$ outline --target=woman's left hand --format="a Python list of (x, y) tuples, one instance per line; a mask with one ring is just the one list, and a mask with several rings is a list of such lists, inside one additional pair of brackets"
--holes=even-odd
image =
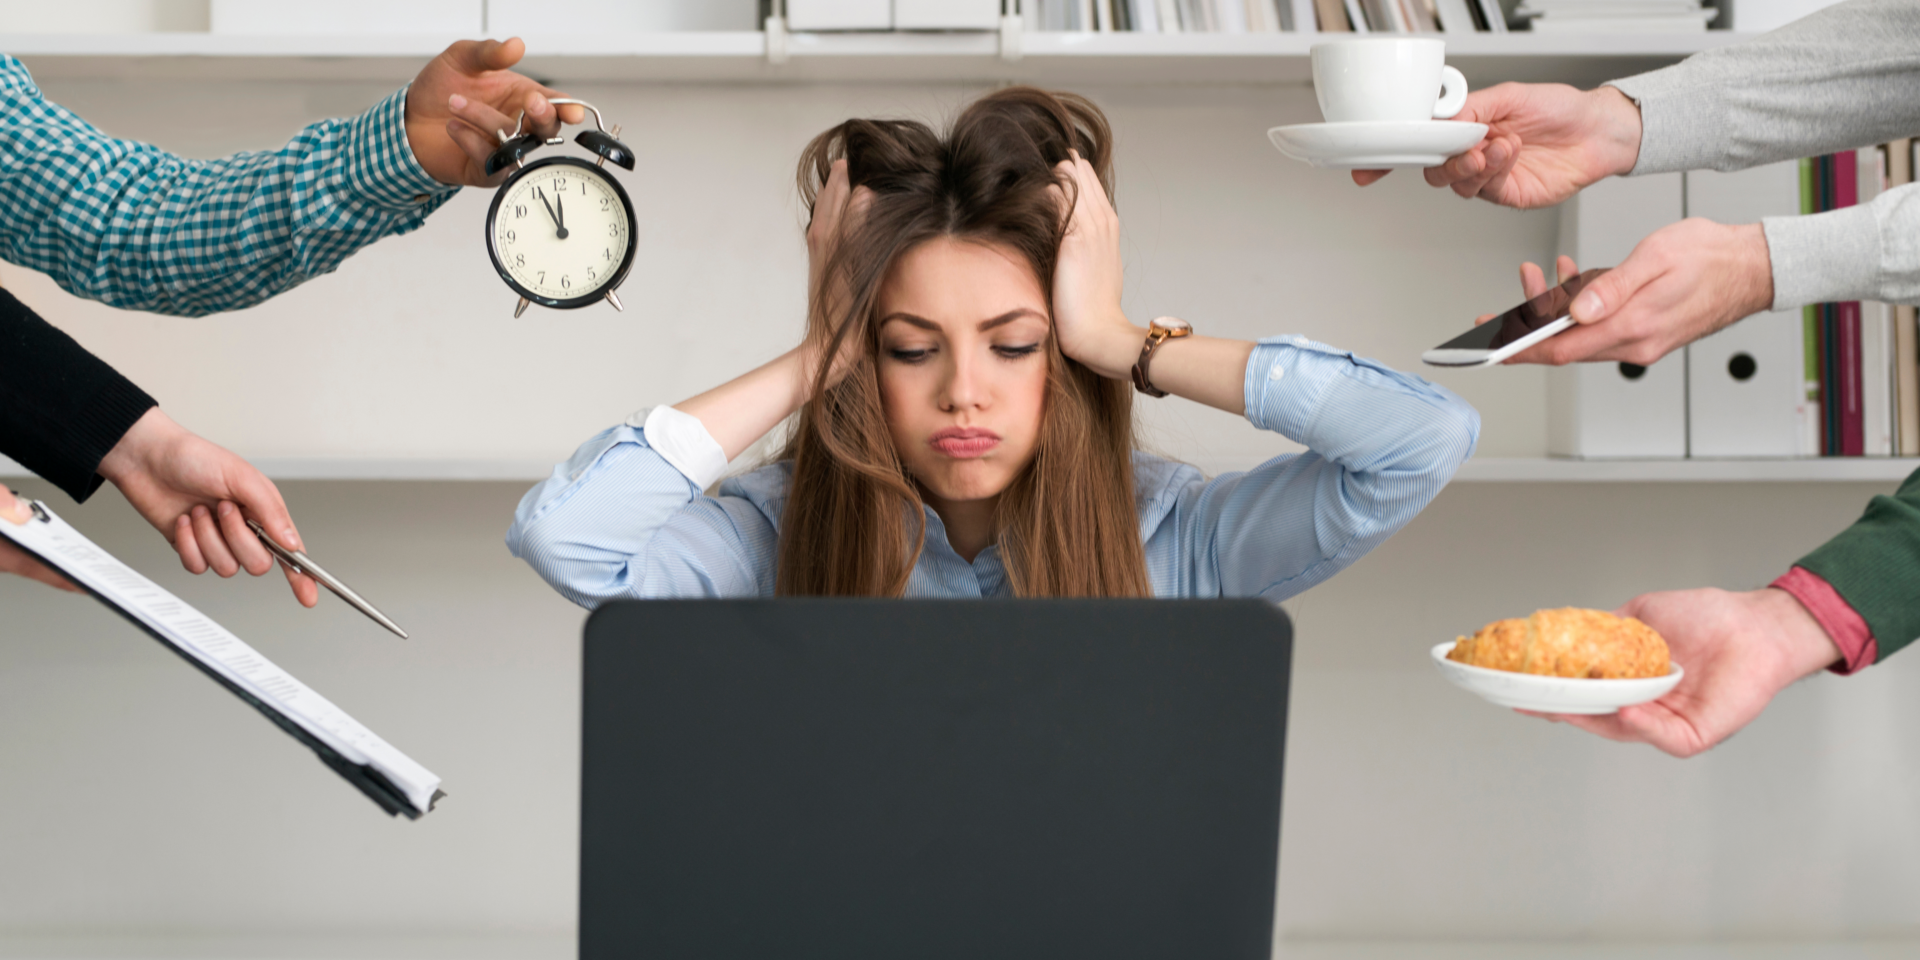
[(1130, 323), (1120, 308), (1123, 278), (1118, 217), (1092, 164), (1075, 154), (1055, 167), (1062, 181), (1074, 184), (1072, 195), (1064, 185), (1054, 186), (1062, 209), (1072, 206), (1055, 269), (1053, 285), (1054, 327), (1062, 352), (1106, 377), (1126, 380), (1143, 344), (1145, 331)]

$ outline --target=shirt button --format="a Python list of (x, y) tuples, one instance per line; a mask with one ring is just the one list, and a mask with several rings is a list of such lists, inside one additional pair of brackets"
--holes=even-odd
[(1303, 336), (1295, 336), (1293, 339), (1294, 345), (1302, 347), (1306, 347), (1309, 343), (1308, 339)]
[(1268, 375), (1269, 380), (1278, 381), (1284, 378), (1285, 372), (1283, 367), (1277, 365), (1272, 367)]
[(576, 470), (570, 474), (570, 480), (577, 481), (580, 477), (583, 471)]
[(416, 204), (426, 203), (431, 197), (425, 193), (415, 194), (410, 201)]

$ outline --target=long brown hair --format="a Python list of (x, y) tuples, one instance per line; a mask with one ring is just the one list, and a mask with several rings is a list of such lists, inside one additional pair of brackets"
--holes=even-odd
[[(1053, 273), (1067, 215), (1050, 189), (1059, 183), (1074, 203), (1073, 182), (1062, 183), (1054, 168), (1074, 150), (1092, 165), (1111, 196), (1111, 133), (1102, 111), (1081, 96), (1015, 86), (981, 97), (963, 109), (943, 137), (921, 122), (852, 119), (816, 137), (803, 152), (797, 180), (810, 210), (836, 159), (846, 159), (850, 182), (875, 194), (856, 228), (841, 237), (824, 270), (848, 293), (839, 315), (829, 315), (826, 283), (819, 284), (809, 314), (808, 339), (831, 357), (852, 337), (856, 360), (842, 380), (828, 388), (824, 369), (800, 413), (782, 458), (792, 461), (792, 485), (783, 514), (776, 588), (779, 595), (902, 595), (926, 537), (921, 497), (891, 441), (877, 380), (878, 328), (874, 314), (878, 291), (894, 262), (917, 245), (942, 236), (987, 243), (1016, 252), (1031, 267), (1051, 305)], [(1022, 596), (1144, 596), (1150, 594), (1133, 492), (1131, 385), (1100, 376), (1062, 353), (1056, 336), (1047, 338), (1048, 389), (1035, 456), (998, 498), (997, 537), (1013, 592)]]

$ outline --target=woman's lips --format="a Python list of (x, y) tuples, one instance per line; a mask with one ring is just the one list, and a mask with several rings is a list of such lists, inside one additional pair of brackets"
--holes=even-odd
[(1000, 443), (1001, 439), (997, 433), (981, 428), (946, 428), (935, 433), (929, 440), (929, 445), (947, 455), (959, 459), (969, 459), (981, 457)]

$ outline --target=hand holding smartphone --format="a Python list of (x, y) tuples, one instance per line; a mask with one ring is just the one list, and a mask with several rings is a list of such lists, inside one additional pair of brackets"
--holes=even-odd
[(1431, 366), (1476, 367), (1496, 364), (1574, 325), (1569, 310), (1574, 299), (1584, 287), (1606, 272), (1606, 267), (1583, 272), (1562, 284), (1424, 353), (1421, 360)]

